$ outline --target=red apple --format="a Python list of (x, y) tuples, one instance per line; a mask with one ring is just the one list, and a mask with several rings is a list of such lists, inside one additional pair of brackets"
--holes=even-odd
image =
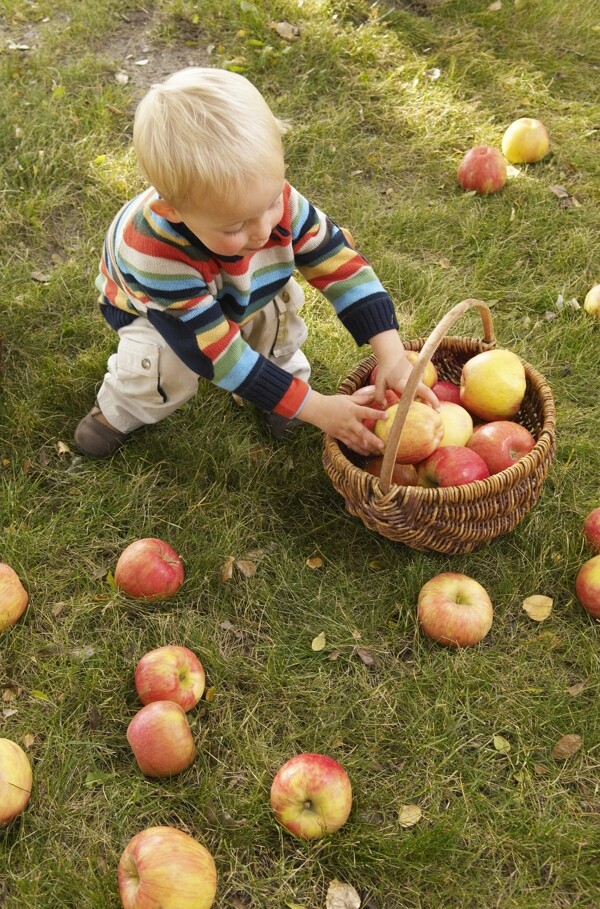
[(214, 861), (209, 851), (191, 836), (173, 827), (157, 826), (142, 830), (127, 843), (119, 861), (117, 874), (120, 899), (124, 909), (210, 909), (214, 902), (217, 886), (217, 874)]
[[(425, 367), (421, 380), (423, 384), (430, 388), (434, 385), (438, 378), (437, 368), (430, 360)], [(406, 357), (413, 367), (416, 363), (420, 353), (416, 351), (406, 351)]]
[(549, 136), (546, 128), (542, 122), (535, 118), (522, 117), (516, 120), (507, 128), (503, 136), (501, 145), (503, 153), (507, 160), (513, 164), (522, 163), (533, 163), (539, 161), (548, 153), (550, 145)]
[(490, 475), (487, 466), (480, 456), (468, 448), (460, 446), (448, 446), (439, 448), (417, 466), (418, 485), (425, 487), (446, 487), (464, 485), (479, 480), (485, 479)]
[(438, 643), (452, 647), (466, 647), (479, 643), (489, 632), (493, 619), (493, 608), (490, 598), (483, 586), (473, 579), (463, 574), (452, 572), (437, 574), (423, 586), (418, 596), (418, 620), (424, 633)]
[(600, 320), (600, 284), (596, 284), (587, 292), (583, 306), (585, 311), (590, 315)]
[(16, 623), (25, 610), (28, 603), (28, 595), (15, 571), (7, 563), (0, 563), (0, 632)]
[(22, 813), (29, 803), (32, 785), (32, 772), (28, 757), (19, 745), (9, 739), (0, 738), (0, 826), (4, 826), (17, 816)]
[(595, 618), (600, 619), (600, 555), (597, 555), (583, 563), (578, 572), (575, 583), (575, 589), (577, 597), (587, 612)]
[[(400, 438), (395, 460), (399, 463), (418, 463), (429, 455), (438, 447), (444, 432), (444, 427), (440, 415), (433, 408), (418, 401), (413, 401), (410, 405)], [(386, 443), (399, 405), (395, 404), (387, 409), (388, 419), (377, 421), (375, 428), (375, 434)]]
[(592, 547), (594, 549), (600, 552), (600, 507), (599, 507), (592, 510), (586, 517), (583, 526), (583, 534), (586, 540)]
[(178, 590), (184, 581), (184, 569), (180, 557), (167, 543), (155, 538), (146, 538), (138, 540), (127, 546), (118, 559), (114, 575), (115, 583), (118, 589), (132, 597), (150, 600), (159, 600), (171, 598)]
[(462, 406), (481, 419), (488, 421), (509, 419), (517, 414), (526, 391), (526, 376), (523, 364), (517, 355), (505, 349), (493, 349), (478, 354), (471, 358), (464, 364), (461, 375), (460, 395)]
[(196, 705), (202, 696), (205, 686), (205, 672), (197, 656), (189, 649), (181, 646), (167, 645), (148, 652), (140, 659), (135, 670), (135, 686), (141, 702), (145, 704), (160, 700), (173, 701), (188, 711)]
[(440, 402), (441, 401), (449, 401), (456, 404), (460, 404), (460, 386), (450, 381), (443, 380), (439, 380), (432, 386), (432, 390)]
[(140, 769), (145, 775), (153, 777), (168, 777), (180, 773), (192, 764), (196, 756), (196, 749), (185, 710), (178, 704), (172, 701), (161, 700), (152, 702), (142, 708), (133, 718), (129, 724), (126, 735)]
[(491, 194), (499, 191), (504, 187), (507, 178), (506, 165), (504, 159), (499, 151), (492, 147), (483, 145), (472, 148), (465, 154), (458, 167), (457, 176), (458, 181), (463, 190), (476, 192), (480, 194)]
[[(415, 466), (411, 464), (400, 464), (395, 462), (393, 467), (391, 480), (392, 484), (403, 486), (413, 486), (417, 485), (417, 471)], [(383, 457), (374, 456), (365, 464), (364, 470), (374, 476), (381, 477), (381, 470), (383, 463)]]
[(303, 839), (317, 838), (336, 831), (345, 823), (350, 813), (352, 802), (352, 792), (350, 780), (344, 768), (331, 757), (313, 753), (302, 753), (288, 760), (278, 771), (272, 783), (270, 796), (272, 808), (278, 821), (293, 835)]
[[(386, 409), (399, 401), (401, 397), (392, 389), (385, 389), (385, 397), (386, 401), (384, 410)], [(368, 419), (363, 420), (363, 425), (368, 428), (372, 432), (374, 432), (377, 420), (368, 418)]]
[(535, 445), (535, 440), (531, 433), (522, 425), (512, 421), (499, 420), (481, 424), (476, 427), (471, 437), (467, 443), (467, 447), (481, 456), (487, 465), (490, 474), (495, 474), (511, 466), (532, 450)]
[(457, 446), (465, 446), (473, 433), (473, 420), (469, 412), (460, 405), (449, 401), (441, 401), (439, 411), (444, 427), (444, 434), (439, 444), (439, 447)]

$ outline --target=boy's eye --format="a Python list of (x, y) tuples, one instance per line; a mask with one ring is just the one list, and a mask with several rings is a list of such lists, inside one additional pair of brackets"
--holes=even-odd
[(242, 229), (241, 227), (234, 230), (227, 231), (223, 232), (228, 236), (234, 236), (240, 233)]

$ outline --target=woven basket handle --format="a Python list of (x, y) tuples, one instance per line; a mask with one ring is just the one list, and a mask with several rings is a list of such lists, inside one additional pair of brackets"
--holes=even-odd
[(404, 389), (392, 425), (386, 445), (380, 476), (380, 486), (384, 495), (389, 492), (394, 464), (400, 438), (409, 409), (415, 397), (416, 391), (428, 363), (451, 326), (470, 309), (476, 307), (479, 311), (483, 325), (485, 343), (493, 343), (495, 339), (491, 314), (488, 305), (477, 299), (470, 298), (462, 301), (453, 307), (438, 324), (424, 343)]

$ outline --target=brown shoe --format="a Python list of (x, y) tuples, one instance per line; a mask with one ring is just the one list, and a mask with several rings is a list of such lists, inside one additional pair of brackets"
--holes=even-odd
[(82, 453), (91, 457), (100, 458), (108, 458), (118, 451), (132, 433), (124, 433), (111, 426), (103, 415), (98, 403), (96, 402), (88, 413), (79, 423), (74, 434), (74, 442)]

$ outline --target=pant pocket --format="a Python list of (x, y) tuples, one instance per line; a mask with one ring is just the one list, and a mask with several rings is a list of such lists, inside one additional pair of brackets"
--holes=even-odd
[(160, 356), (161, 348), (157, 345), (133, 340), (129, 338), (123, 338), (119, 343), (117, 351), (116, 372), (117, 381), (123, 394), (155, 403), (166, 403), (166, 396), (161, 388), (160, 379)]
[(278, 323), (276, 336), (272, 351), (273, 357), (288, 357), (298, 350), (306, 340), (308, 333), (306, 325), (298, 313), (304, 302), (304, 294), (299, 284), (292, 277), (279, 294), (273, 299), (278, 315)]

